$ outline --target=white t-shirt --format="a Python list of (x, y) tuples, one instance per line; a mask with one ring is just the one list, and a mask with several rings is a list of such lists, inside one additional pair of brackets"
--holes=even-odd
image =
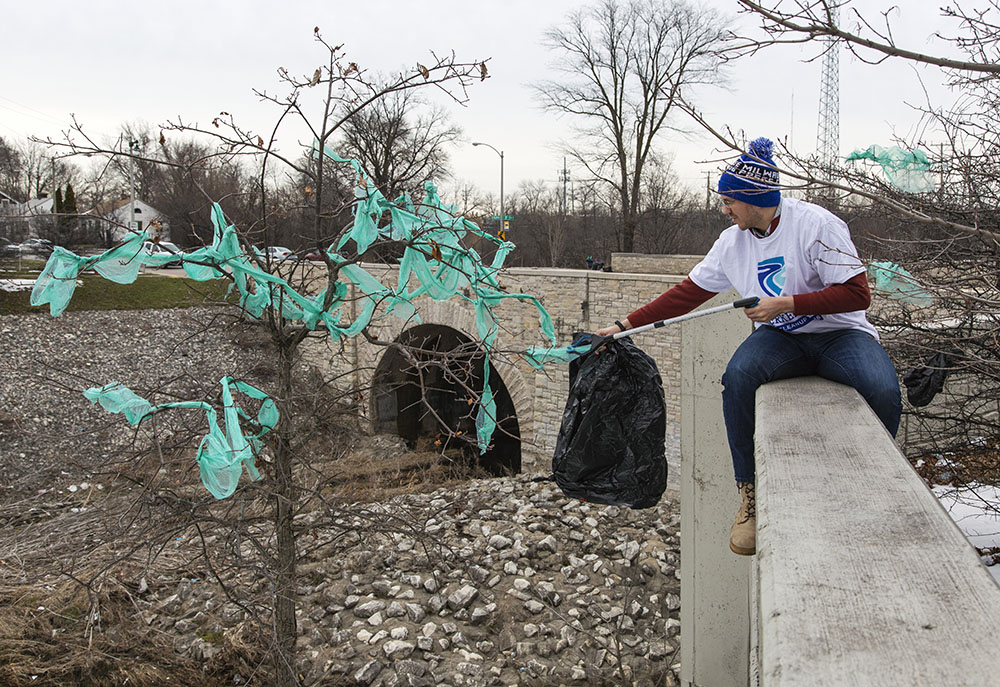
[[(792, 198), (782, 198), (779, 225), (768, 237), (758, 238), (734, 225), (721, 234), (703, 261), (696, 265), (689, 276), (696, 285), (708, 291), (721, 293), (733, 288), (743, 297), (791, 296), (819, 291), (829, 286), (842, 283), (865, 271), (852, 241), (846, 223), (828, 211), (816, 205)], [(863, 310), (845, 313), (821, 315), (795, 315), (790, 313), (779, 316), (767, 324), (788, 332), (799, 333), (814, 333), (850, 328), (863, 330), (878, 339), (877, 332), (867, 320)]]

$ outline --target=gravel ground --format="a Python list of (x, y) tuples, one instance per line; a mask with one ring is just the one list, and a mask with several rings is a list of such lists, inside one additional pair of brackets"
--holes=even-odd
[(237, 370), (249, 371), (251, 379), (269, 375), (269, 368), (256, 334), (246, 327), (204, 326), (219, 312), (209, 307), (171, 310), (70, 312), (55, 318), (40, 314), (0, 317), (0, 480), (9, 492), (25, 495), (83, 478), (88, 471), (112, 461), (133, 438), (124, 420), (92, 406), (81, 393), (84, 389), (117, 381), (155, 402), (198, 400), (218, 394), (218, 379)]

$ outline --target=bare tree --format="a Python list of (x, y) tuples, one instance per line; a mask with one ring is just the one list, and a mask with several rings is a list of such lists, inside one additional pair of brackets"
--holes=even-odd
[[(664, 254), (677, 252), (683, 243), (683, 238), (691, 229), (689, 215), (696, 210), (697, 200), (689, 190), (683, 186), (666, 161), (660, 156), (653, 156), (648, 166), (648, 173), (643, 186), (640, 228), (636, 243), (641, 252)], [(714, 235), (705, 238), (715, 239)], [(705, 249), (710, 247), (710, 242)]]
[(484, 218), (487, 214), (487, 206), (492, 202), (486, 193), (472, 182), (465, 180), (457, 179), (452, 182), (449, 196), (455, 198), (460, 211), (465, 216), (472, 218)]
[(511, 201), (510, 214), (514, 217), (508, 238), (517, 242), (519, 249), (524, 249), (520, 258), (525, 260), (524, 264), (563, 267), (569, 228), (567, 217), (559, 212), (560, 201), (556, 188), (540, 180), (522, 182)]
[(341, 155), (358, 159), (369, 172), (376, 187), (388, 198), (395, 198), (403, 191), (417, 196), (422, 193), (424, 182), (431, 180), (442, 180), (448, 177), (448, 160), (447, 147), (459, 139), (462, 130), (450, 123), (448, 113), (440, 106), (431, 106), (424, 102), (414, 90), (392, 92), (354, 115), (345, 122), (339, 143)]
[(12, 193), (26, 200), (40, 197), (44, 194), (52, 194), (57, 187), (64, 187), (68, 182), (79, 186), (79, 170), (75, 164), (53, 155), (42, 145), (35, 141), (29, 140), (16, 147), (17, 172), (13, 184)]
[(558, 57), (563, 79), (541, 83), (534, 87), (544, 108), (554, 113), (570, 115), (578, 122), (576, 142), (567, 145), (567, 151), (612, 195), (621, 215), (617, 249), (632, 252), (643, 206), (642, 194), (649, 161), (659, 136), (670, 128), (670, 117), (679, 98), (697, 85), (718, 82), (720, 61), (715, 52), (725, 34), (725, 22), (716, 12), (679, 0), (662, 3), (651, 0), (603, 0), (595, 6), (571, 13), (566, 26), (549, 30), (546, 42)]
[[(232, 234), (221, 211), (215, 211), (215, 240), (230, 247), (238, 240), (241, 255), (213, 258), (214, 245), (191, 260), (238, 286), (241, 317), (256, 322), (267, 340), (275, 375), (266, 396), (278, 412), (278, 422), (267, 434), (267, 449), (258, 455), (264, 479), (238, 489), (235, 501), (216, 504), (174, 490), (146, 489), (145, 522), (163, 523), (164, 528), (227, 526), (228, 565), (236, 566), (251, 556), (258, 585), (253, 597), (236, 585), (225, 585), (226, 593), (243, 605), (254, 608), (272, 643), (267, 646), (276, 685), (300, 685), (296, 655), (297, 566), (303, 533), (308, 532), (314, 545), (332, 546), (345, 535), (340, 506), (328, 491), (338, 478), (312, 468), (303, 451), (304, 439), (317, 431), (314, 410), (323, 398), (314, 387), (301, 388), (295, 375), (304, 341), (363, 335), (374, 345), (389, 346), (409, 364), (407, 374), (426, 413), (434, 416), (450, 442), (465, 442), (471, 425), (472, 442), (486, 442), (475, 435), (494, 418), (503, 432), (502, 418), (487, 397), (477, 404), (490, 368), (484, 362), (483, 348), (489, 349), (500, 323), (483, 320), (483, 342), (464, 342), (449, 351), (426, 350), (423, 338), (404, 343), (378, 340), (367, 326), (376, 309), (395, 299), (396, 285), (378, 284), (357, 265), (372, 246), (401, 238), (387, 220), (398, 212), (414, 218), (402, 239), (411, 258), (430, 261), (439, 274), (447, 273), (474, 298), (524, 297), (500, 292), (494, 277), (461, 242), (469, 235), (501, 244), (449, 213), (430, 193), (425, 207), (391, 203), (371, 183), (372, 175), (355, 161), (341, 160), (329, 147), (350, 120), (385, 98), (415, 89), (435, 88), (461, 103), (468, 85), (486, 77), (486, 64), (442, 56), (375, 83), (335, 45), (327, 43), (316, 29), (315, 37), (325, 50), (325, 62), (305, 77), (278, 70), (288, 93), (280, 96), (259, 91), (262, 100), (280, 108), (276, 126), (267, 136), (241, 128), (235, 116), (224, 112), (204, 126), (177, 121), (166, 125), (159, 145), (174, 134), (205, 136), (214, 146), (180, 148), (161, 154), (147, 149), (99, 146), (77, 125), (62, 146), (70, 154), (102, 154), (158, 163), (164, 173), (188, 174), (194, 187), (208, 196), (205, 179), (196, 172), (209, 159), (227, 165), (242, 157), (257, 171), (250, 189), (252, 211)], [(296, 261), (280, 261), (259, 250), (282, 235), (285, 217), (297, 217), (296, 237), (321, 249), (325, 270), (302, 269)], [(435, 411), (433, 379), (448, 377), (469, 401), (461, 404), (463, 416), (450, 419)], [(284, 124), (293, 119), (315, 137), (310, 151), (280, 150), (275, 143)], [(419, 535), (421, 527), (384, 518), (370, 522), (365, 535), (396, 528)], [(329, 192), (328, 186), (339, 184), (342, 177), (331, 169), (356, 164), (351, 195)], [(220, 551), (204, 547), (204, 564), (222, 584)], [(302, 105), (311, 88), (324, 91), (317, 116)], [(348, 301), (347, 281), (353, 281), (364, 294), (355, 302)], [(251, 280), (237, 277), (236, 265), (254, 276)], [(356, 320), (343, 324), (340, 319), (356, 309)], [(395, 304), (397, 316), (409, 306), (401, 300)], [(267, 581), (265, 600), (259, 592), (260, 581)], [(355, 220), (344, 228), (345, 211)], [(146, 460), (164, 460), (157, 451)], [(432, 367), (447, 372), (431, 375)]]
[(172, 166), (158, 166), (155, 173), (148, 175), (145, 199), (165, 215), (171, 229), (172, 240), (183, 247), (211, 244), (212, 239), (211, 204), (206, 197), (216, 199), (234, 221), (243, 226), (254, 211), (251, 204), (253, 180), (248, 170), (237, 161), (215, 156), (211, 147), (202, 142), (166, 140), (165, 136), (159, 147), (159, 155)]
[[(21, 163), (19, 151), (0, 136), (0, 191), (12, 196), (18, 192), (19, 179), (21, 170)], [(14, 198), (23, 202), (27, 198)]]
[(891, 22), (891, 14), (898, 9), (894, 7), (879, 14), (877, 18), (852, 8), (846, 20), (838, 23), (832, 10), (845, 4), (842, 0), (796, 0), (769, 6), (754, 0), (737, 0), (743, 11), (759, 18), (763, 36), (734, 35), (724, 53), (731, 57), (743, 57), (773, 45), (808, 42), (820, 38), (836, 39), (862, 61), (874, 65), (893, 57), (954, 70), (959, 74), (1000, 74), (1000, 68), (991, 52), (997, 37), (998, 27), (994, 15), (999, 8), (995, 0), (986, 0), (971, 9), (964, 9), (957, 2), (941, 7), (941, 16), (957, 25), (956, 33), (948, 34), (941, 28), (934, 34), (944, 42), (953, 44), (967, 54), (968, 59), (964, 60), (914, 50), (898, 44)]

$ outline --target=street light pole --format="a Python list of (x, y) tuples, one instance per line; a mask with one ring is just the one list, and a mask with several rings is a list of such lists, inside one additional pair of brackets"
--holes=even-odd
[(500, 229), (502, 233), (504, 229), (505, 216), (504, 211), (504, 152), (487, 143), (481, 142), (472, 142), (472, 146), (485, 146), (497, 153), (500, 159), (500, 196), (499, 200), (500, 208)]
[(129, 215), (127, 222), (127, 230), (126, 237), (132, 232), (134, 220), (135, 206), (135, 201), (134, 158), (135, 152), (139, 147), (138, 141), (130, 140), (129, 145), (130, 154), (129, 159), (129, 172), (130, 192)]

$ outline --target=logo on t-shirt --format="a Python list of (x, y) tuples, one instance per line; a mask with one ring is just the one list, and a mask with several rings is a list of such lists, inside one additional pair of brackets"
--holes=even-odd
[(763, 260), (758, 263), (758, 281), (762, 289), (767, 295), (775, 297), (780, 296), (786, 281), (785, 260), (783, 256)]
[[(764, 293), (776, 297), (781, 295), (786, 282), (786, 273), (785, 258), (781, 256), (763, 260), (758, 263), (758, 281)], [(786, 331), (793, 331), (801, 328), (813, 321), (822, 319), (821, 315), (810, 315), (800, 316), (790, 313), (786, 313), (773, 319), (767, 324)]]

